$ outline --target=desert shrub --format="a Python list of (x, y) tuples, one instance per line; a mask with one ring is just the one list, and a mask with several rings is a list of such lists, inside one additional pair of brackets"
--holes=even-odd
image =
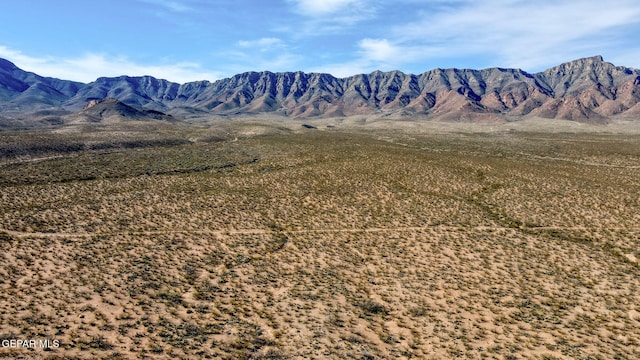
[(367, 300), (360, 303), (359, 306), (366, 314), (373, 315), (384, 315), (388, 314), (388, 312), (387, 308), (383, 305), (371, 300)]
[(217, 295), (223, 291), (219, 287), (206, 281), (196, 287), (196, 291), (193, 297), (197, 300), (210, 301), (214, 301)]

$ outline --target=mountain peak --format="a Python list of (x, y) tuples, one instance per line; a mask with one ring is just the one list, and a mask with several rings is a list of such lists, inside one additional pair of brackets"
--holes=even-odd
[(590, 67), (588, 66), (607, 64), (604, 59), (600, 54), (595, 56), (587, 57), (577, 59), (560, 64), (549, 69), (549, 70), (554, 69), (570, 68), (583, 67)]
[(596, 56), (588, 57), (587, 57), (583, 59), (589, 61), (594, 62), (604, 62), (602, 55), (594, 55)]
[(14, 64), (6, 59), (0, 58), (0, 69), (7, 70), (15, 70), (19, 68)]

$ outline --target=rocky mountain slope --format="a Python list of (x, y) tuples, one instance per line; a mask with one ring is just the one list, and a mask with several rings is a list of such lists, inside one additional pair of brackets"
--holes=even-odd
[(640, 70), (618, 66), (605, 62), (600, 55), (573, 61), (533, 74), (517, 69), (490, 68), (481, 70), (463, 69), (435, 69), (416, 75), (396, 71), (361, 74), (345, 78), (337, 78), (329, 74), (296, 72), (277, 73), (267, 72), (249, 72), (213, 82), (202, 81), (179, 84), (147, 76), (133, 77), (100, 78), (88, 84), (42, 77), (22, 70), (6, 60), (0, 60), (0, 115), (7, 117), (28, 111), (61, 109), (71, 112), (79, 111), (90, 101), (112, 98), (135, 108), (159, 111), (181, 116), (188, 114), (252, 114), (268, 112), (285, 116), (299, 118), (320, 116), (324, 117), (395, 112), (407, 115), (418, 114), (448, 121), (479, 121), (507, 116), (534, 116), (599, 123), (607, 122), (612, 116), (634, 117), (640, 114)]

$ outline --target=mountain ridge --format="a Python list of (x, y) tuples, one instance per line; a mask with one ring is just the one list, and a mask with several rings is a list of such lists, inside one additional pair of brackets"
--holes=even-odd
[(0, 58), (0, 114), (7, 117), (39, 110), (54, 109), (78, 112), (90, 101), (111, 98), (138, 109), (157, 111), (178, 116), (192, 113), (201, 116), (206, 114), (233, 115), (268, 113), (297, 118), (365, 115), (386, 112), (401, 112), (408, 115), (417, 114), (446, 121), (467, 121), (474, 118), (498, 118), (506, 116), (534, 116), (594, 123), (605, 123), (613, 116), (636, 116), (640, 111), (640, 70), (613, 65), (598, 55), (566, 62), (537, 73), (529, 73), (523, 70), (497, 67), (482, 69), (437, 68), (418, 74), (408, 74), (397, 70), (385, 72), (379, 71), (340, 78), (324, 73), (252, 71), (211, 82), (206, 80), (180, 84), (148, 76), (101, 77), (88, 84), (45, 77), (19, 69), (16, 65)]

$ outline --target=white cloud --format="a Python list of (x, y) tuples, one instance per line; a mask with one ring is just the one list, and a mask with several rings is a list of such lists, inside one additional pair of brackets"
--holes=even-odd
[(287, 25), (281, 25), (279, 31), (285, 33), (291, 38), (314, 37), (321, 35), (344, 33), (362, 21), (373, 18), (378, 10), (380, 0), (288, 0), (288, 3), (293, 4), (293, 12), (303, 16), (303, 19), (292, 18)]
[[(420, 20), (393, 28), (391, 36), (397, 43), (428, 48), (436, 46), (446, 48), (449, 56), (494, 55), (496, 65), (529, 68), (536, 68), (582, 56), (593, 55), (613, 46), (607, 36), (607, 32), (613, 29), (638, 23), (640, 16), (640, 2), (628, 0), (612, 0), (605, 6), (598, 0), (564, 1), (547, 0), (532, 2), (516, 0), (489, 0), (487, 1), (463, 1), (454, 6), (436, 8), (431, 12), (422, 12)], [(428, 52), (424, 52), (426, 57), (432, 56)]]
[(262, 52), (267, 51), (283, 48), (285, 47), (285, 43), (279, 38), (268, 37), (266, 38), (262, 38), (255, 40), (244, 40), (238, 41), (237, 45), (242, 48), (250, 48), (257, 49)]
[(311, 69), (310, 72), (323, 73), (327, 73), (339, 78), (343, 78), (359, 74), (372, 72), (374, 69), (369, 68), (369, 65), (359, 60), (354, 61), (342, 63), (328, 64), (321, 65)]
[[(333, 63), (321, 65), (313, 68), (313, 72), (322, 72), (329, 73), (338, 77), (346, 77), (359, 74), (367, 74), (376, 70), (387, 71), (398, 70), (403, 68), (403, 66), (420, 59), (424, 56), (425, 47), (416, 47), (396, 44), (388, 39), (376, 39), (366, 38), (359, 41), (357, 45), (356, 57), (341, 63)], [(428, 51), (431, 53), (438, 53), (440, 50), (433, 48)]]
[(181, 1), (161, 0), (140, 0), (140, 1), (154, 5), (158, 6), (166, 10), (174, 12), (184, 12), (193, 11), (193, 8), (188, 5), (186, 5), (184, 1), (180, 2)]
[(26, 67), (37, 67), (45, 65), (49, 60), (46, 58), (35, 58), (27, 56), (23, 54), (19, 51), (8, 48), (4, 46), (0, 45), (0, 57), (4, 58), (14, 63), (19, 67), (23, 66)]
[(359, 42), (359, 47), (361, 48), (362, 56), (366, 59), (373, 61), (378, 61), (385, 62), (392, 61), (398, 59), (402, 55), (398, 47), (390, 43), (390, 41), (386, 39), (375, 39), (365, 38)]
[(250, 71), (266, 71), (279, 72), (294, 71), (300, 68), (300, 65), (303, 59), (301, 55), (285, 51), (279, 51), (271, 53), (258, 51), (259, 52), (246, 51), (246, 49), (236, 49), (218, 53), (216, 56), (226, 64), (224, 68), (224, 76), (229, 77), (239, 73)]
[(295, 5), (298, 12), (308, 16), (325, 16), (339, 12), (354, 6), (360, 6), (363, 1), (361, 0), (291, 0)]
[(220, 74), (203, 69), (198, 63), (182, 62), (170, 64), (150, 65), (138, 64), (122, 56), (109, 56), (104, 54), (88, 53), (76, 58), (33, 57), (0, 45), (0, 56), (12, 62), (22, 69), (39, 75), (83, 82), (87, 83), (93, 81), (99, 77), (113, 77), (123, 75), (135, 76), (150, 75), (158, 78), (180, 83), (202, 80), (213, 80), (221, 78)]
[[(362, 38), (354, 44), (355, 50), (351, 57), (340, 63), (318, 65), (317, 69), (343, 76), (369, 72), (376, 69), (387, 70), (412, 68), (416, 72), (426, 71), (433, 67), (466, 66), (470, 64), (522, 68), (529, 71), (536, 71), (581, 57), (601, 54), (609, 61), (622, 65), (637, 66), (640, 62), (634, 55), (640, 52), (640, 47), (631, 35), (640, 31), (640, 2), (629, 0), (613, 0), (605, 6), (598, 0), (577, 0), (561, 2), (554, 0), (542, 0), (534, 2), (519, 0), (489, 0), (485, 1), (465, 0), (450, 1), (436, 0), (426, 5), (420, 1), (400, 0), (413, 9), (401, 23), (391, 17), (374, 35), (385, 34), (381, 37), (370, 36)], [(626, 40), (621, 34), (628, 34)]]

